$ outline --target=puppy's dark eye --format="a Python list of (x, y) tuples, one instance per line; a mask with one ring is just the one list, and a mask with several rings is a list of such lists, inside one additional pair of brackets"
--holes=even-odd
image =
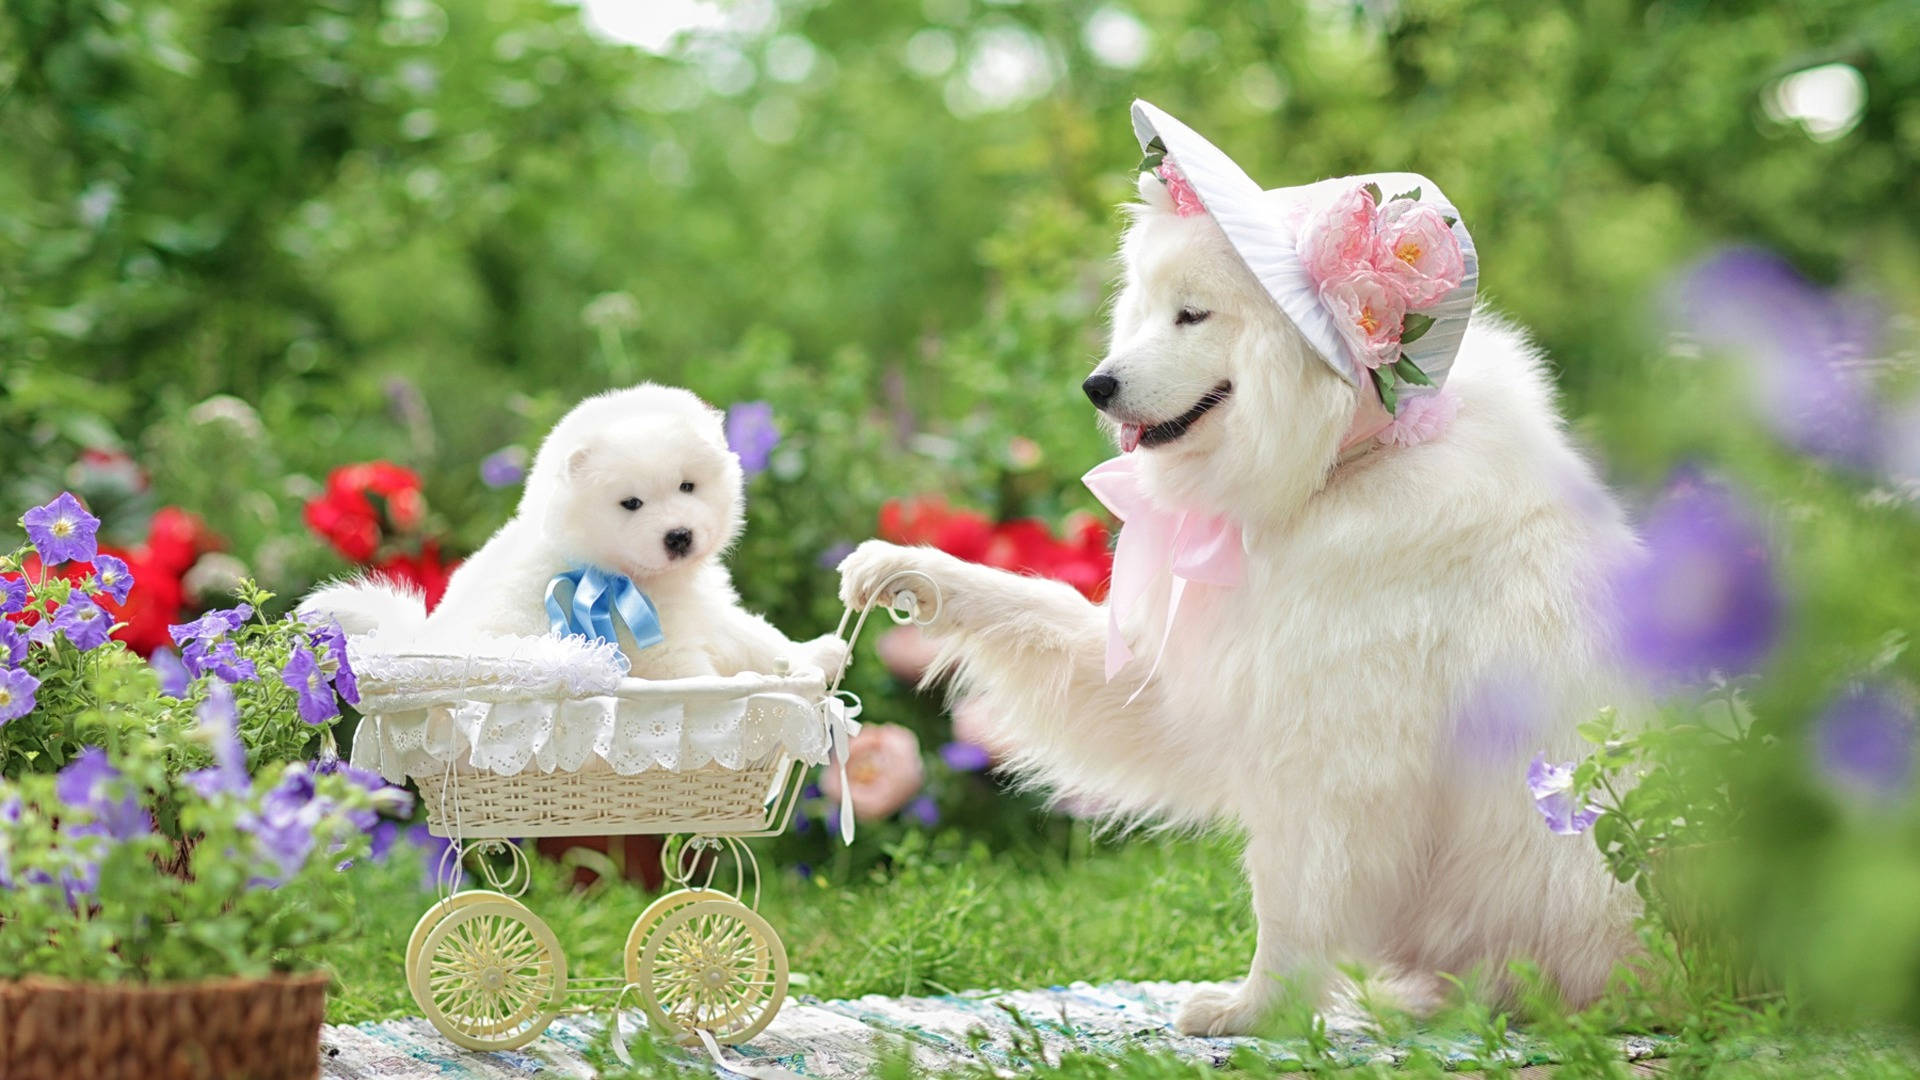
[(641, 508), (643, 504), (642, 500), (637, 497), (629, 497), (622, 500), (619, 505), (624, 509), (628, 511), (636, 511)]
[(689, 480), (679, 485), (679, 490), (684, 493), (692, 493), (695, 489), (695, 484)]
[(1211, 312), (1190, 307), (1184, 307), (1176, 314), (1175, 325), (1181, 326), (1197, 324), (1204, 321), (1210, 316)]

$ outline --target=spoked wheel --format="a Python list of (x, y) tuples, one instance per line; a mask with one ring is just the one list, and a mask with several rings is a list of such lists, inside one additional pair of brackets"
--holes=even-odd
[(624, 957), (626, 979), (630, 985), (642, 983), (641, 956), (649, 936), (667, 914), (693, 903), (705, 901), (734, 901), (732, 894), (706, 888), (686, 888), (663, 894), (648, 905), (634, 923), (626, 943)]
[(414, 967), (414, 978), (424, 989), (423, 1013), (441, 1033), (457, 1044), (473, 1050), (517, 1049), (540, 1035), (555, 1018), (566, 986), (566, 959), (557, 940), (547, 924), (518, 902), (483, 899), (451, 911), (429, 930)]
[(630, 970), (630, 980), (639, 986), (642, 1005), (654, 1025), (683, 1041), (691, 1040), (694, 1030), (705, 1030), (725, 1044), (749, 1041), (770, 1023), (784, 999), (789, 973), (784, 945), (766, 920), (738, 901), (725, 898), (693, 901), (663, 914), (637, 956), (637, 971)]
[(407, 984), (416, 1006), (425, 1010), (427, 997), (424, 987), (416, 980), (417, 964), (429, 932), (448, 915), (461, 908), (483, 901), (503, 902), (526, 910), (516, 899), (491, 890), (477, 889), (459, 892), (436, 902), (421, 916), (409, 938), (404, 961)]

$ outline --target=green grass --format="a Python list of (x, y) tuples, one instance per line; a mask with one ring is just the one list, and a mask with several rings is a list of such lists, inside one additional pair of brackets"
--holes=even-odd
[[(931, 844), (915, 841), (894, 850), (893, 869), (840, 877), (830, 865), (807, 880), (768, 861), (760, 908), (787, 945), (795, 989), (823, 997), (919, 994), (978, 988), (1046, 986), (1082, 979), (1217, 979), (1243, 976), (1253, 948), (1252, 917), (1235, 847), (1219, 837), (1100, 845), (1081, 838), (1074, 851), (995, 853), (949, 834)], [(339, 980), (329, 1006), (330, 1022), (357, 1022), (418, 1013), (406, 991), (401, 962), (409, 932), (433, 896), (419, 889), (417, 869), (407, 859), (354, 872), (362, 909), (359, 933), (329, 958)], [(564, 869), (541, 863), (524, 902), (551, 926), (566, 950), (571, 975), (617, 975), (628, 930), (652, 897), (638, 886), (608, 881), (581, 891), (569, 889)]]

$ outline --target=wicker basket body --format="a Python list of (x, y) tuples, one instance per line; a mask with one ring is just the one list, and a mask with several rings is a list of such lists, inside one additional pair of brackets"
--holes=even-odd
[(736, 770), (713, 764), (687, 771), (652, 770), (628, 776), (605, 771), (499, 774), (487, 772), (466, 772), (414, 777), (425, 805), (431, 833), (468, 839), (693, 832), (713, 834), (760, 831), (768, 827), (768, 808), (787, 777), (793, 759), (782, 753)]
[(33, 978), (0, 983), (0, 1077), (17, 1080), (311, 1080), (319, 1074), (319, 1031), (324, 1018), (328, 976), (317, 973), (256, 979), (226, 979), (158, 986), (122, 985)]

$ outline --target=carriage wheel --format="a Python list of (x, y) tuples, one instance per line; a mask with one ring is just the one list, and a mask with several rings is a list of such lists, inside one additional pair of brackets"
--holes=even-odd
[(648, 938), (653, 930), (668, 913), (692, 903), (712, 900), (731, 901), (735, 898), (730, 894), (707, 888), (685, 888), (663, 894), (652, 902), (634, 922), (625, 946), (625, 974), (629, 984), (639, 984), (642, 980), (641, 955)]
[(696, 901), (666, 913), (654, 927), (638, 957), (637, 979), (643, 1007), (654, 1025), (686, 1042), (695, 1030), (706, 1030), (722, 1043), (741, 1043), (759, 1033), (773, 1019), (785, 997), (788, 971), (785, 947), (768, 923), (745, 905), (729, 898)]
[(415, 979), (417, 964), (429, 932), (442, 920), (454, 911), (478, 902), (489, 900), (512, 904), (525, 910), (523, 905), (513, 898), (491, 890), (478, 889), (459, 892), (436, 902), (423, 913), (409, 937), (404, 962), (404, 969), (409, 991), (417, 1007), (424, 1010), (427, 1005), (423, 986)]
[(423, 1013), (443, 1035), (462, 1047), (475, 1050), (501, 1050), (519, 1048), (540, 1035), (554, 1019), (566, 986), (566, 959), (557, 940), (547, 924), (518, 902), (482, 900), (452, 911), (429, 931), (415, 966), (415, 978), (424, 989)]

